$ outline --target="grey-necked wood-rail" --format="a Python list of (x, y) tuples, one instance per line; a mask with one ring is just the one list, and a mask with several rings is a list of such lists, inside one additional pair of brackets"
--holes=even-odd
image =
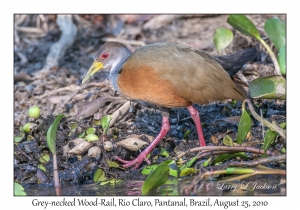
[(196, 126), (199, 141), (201, 146), (205, 146), (205, 142), (202, 130), (199, 113), (191, 104), (206, 104), (227, 99), (243, 100), (246, 96), (245, 91), (242, 90), (230, 79), (246, 62), (255, 57), (257, 52), (255, 48), (249, 48), (227, 56), (212, 56), (202, 51), (178, 44), (172, 43), (161, 43), (151, 44), (140, 48), (132, 54), (123, 44), (116, 42), (108, 42), (101, 46), (95, 57), (95, 61), (83, 79), (82, 84), (86, 81), (93, 75), (101, 69), (106, 68), (110, 68), (109, 78), (116, 90), (133, 100), (142, 101), (156, 105), (162, 111), (162, 126), (158, 135), (146, 149), (140, 153), (136, 159), (129, 161), (116, 157), (120, 162), (125, 163), (122, 167), (127, 167), (134, 166), (134, 170), (144, 161), (147, 155), (167, 133), (170, 129), (168, 108), (180, 108), (184, 107), (188, 109)]

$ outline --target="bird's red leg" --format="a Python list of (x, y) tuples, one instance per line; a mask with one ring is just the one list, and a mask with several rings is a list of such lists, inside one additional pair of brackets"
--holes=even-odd
[(158, 143), (168, 132), (170, 130), (169, 117), (169, 113), (165, 112), (162, 112), (162, 117), (163, 115), (162, 122), (162, 126), (159, 134), (158, 135), (152, 142), (144, 151), (140, 153), (138, 157), (131, 161), (127, 161), (115, 156), (115, 159), (123, 163), (127, 163), (122, 166), (125, 168), (126, 168), (134, 165), (133, 169), (134, 169), (138, 168), (141, 163), (146, 159), (146, 157)]
[(192, 105), (188, 107), (187, 107), (194, 122), (195, 123), (198, 135), (200, 146), (206, 146), (203, 134), (200, 118), (199, 113)]

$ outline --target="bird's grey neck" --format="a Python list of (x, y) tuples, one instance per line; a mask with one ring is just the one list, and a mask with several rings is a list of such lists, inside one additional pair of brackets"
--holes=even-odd
[(112, 84), (116, 91), (121, 92), (118, 85), (117, 81), (122, 69), (123, 65), (129, 57), (131, 54), (131, 52), (127, 49), (125, 48), (123, 52), (121, 57), (117, 60), (115, 61), (116, 65), (113, 65), (110, 72), (109, 77), (110, 80)]

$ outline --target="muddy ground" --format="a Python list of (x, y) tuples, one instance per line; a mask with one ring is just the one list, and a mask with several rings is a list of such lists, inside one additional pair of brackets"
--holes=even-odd
[[(103, 116), (112, 114), (128, 101), (115, 91), (107, 80), (108, 72), (104, 71), (94, 76), (84, 87), (81, 83), (83, 76), (93, 62), (96, 51), (105, 41), (114, 40), (123, 42), (132, 52), (144, 45), (157, 42), (175, 42), (193, 47), (215, 55), (217, 54), (213, 41), (214, 29), (223, 26), (233, 29), (226, 23), (227, 15), (181, 15), (157, 18), (157, 15), (73, 15), (72, 19), (77, 29), (75, 40), (62, 56), (57, 65), (49, 69), (45, 69), (46, 58), (49, 53), (51, 46), (59, 40), (62, 34), (56, 22), (57, 15), (15, 15), (14, 71), (15, 75), (14, 92), (14, 136), (19, 138), (14, 146), (14, 180), (25, 185), (51, 185), (53, 179), (52, 156), (47, 146), (46, 135), (48, 129), (57, 114), (64, 113), (68, 115), (60, 122), (57, 133), (57, 145), (58, 165), (62, 185), (78, 183), (92, 183), (94, 173), (99, 167), (105, 170), (108, 178), (131, 179), (138, 180), (146, 178), (138, 172), (148, 163), (144, 162), (138, 170), (132, 171), (128, 169), (110, 168), (106, 162), (116, 155), (124, 159), (130, 159), (138, 155), (140, 151), (129, 151), (116, 143), (135, 133), (142, 141), (148, 143), (159, 133), (162, 117), (158, 110), (132, 102), (128, 111), (116, 122), (110, 128), (107, 135), (103, 136), (103, 129), (99, 123)], [(205, 138), (207, 145), (224, 145), (222, 140), (226, 134), (236, 140), (239, 117), (231, 118), (241, 115), (241, 102), (234, 103), (230, 100), (203, 106), (196, 105), (201, 117)], [(171, 130), (152, 152), (152, 157), (157, 156), (163, 148), (173, 157), (192, 148), (199, 146), (194, 124), (187, 109), (172, 109), (170, 115)], [(259, 52), (256, 58), (252, 61), (241, 71), (249, 82), (259, 77), (274, 74), (272, 61), (263, 48), (254, 40), (234, 30), (234, 40), (226, 49), (227, 54), (249, 47), (257, 47)], [(286, 101), (270, 100), (252, 100), (258, 114), (262, 109), (262, 114), (266, 119), (280, 123), (286, 121)], [(99, 147), (102, 154), (93, 156), (89, 155), (88, 150), (66, 153), (75, 147), (74, 140), (89, 128), (95, 128), (95, 133), (100, 140), (89, 145)], [(263, 134), (261, 124), (254, 119), (251, 133), (243, 145), (260, 148), (263, 141)], [(247, 15), (257, 27), (262, 36), (270, 43), (263, 29), (263, 25), (268, 18), (276, 16), (285, 20), (285, 15)], [(36, 104), (41, 110), (41, 116), (37, 119), (28, 118), (28, 109)], [(96, 100), (103, 105), (94, 113), (85, 112), (92, 106), (83, 102), (90, 102)], [(286, 145), (280, 138), (271, 146), (271, 150), (279, 150)], [(28, 122), (33, 124), (31, 131), (24, 135), (20, 128)], [(112, 151), (108, 151), (103, 147), (106, 141), (110, 141), (112, 145)], [(196, 155), (196, 153), (189, 153), (183, 158), (187, 159)], [(160, 156), (156, 161), (161, 162), (167, 158)], [(285, 166), (274, 163), (272, 166), (281, 168)], [(46, 154), (49, 154), (49, 161)]]

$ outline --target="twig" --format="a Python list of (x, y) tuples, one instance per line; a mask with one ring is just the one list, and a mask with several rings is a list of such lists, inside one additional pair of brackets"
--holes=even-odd
[(260, 109), (261, 125), (262, 134), (263, 140), (264, 138), (264, 126), (263, 122), (262, 109)]
[(25, 33), (41, 34), (45, 33), (44, 32), (42, 29), (33, 27), (21, 27), (17, 26), (14, 28), (18, 31)]
[(244, 161), (235, 161), (229, 162), (216, 166), (212, 166), (212, 169), (216, 170), (216, 167), (218, 170), (223, 169), (229, 167), (253, 167), (258, 165), (276, 161), (276, 162), (284, 160), (286, 160), (286, 156), (285, 154), (281, 154), (283, 155), (272, 156), (264, 158), (256, 159), (258, 160)]
[[(202, 147), (198, 147), (191, 149), (188, 152), (184, 152), (178, 155), (177, 158), (180, 158), (185, 155), (189, 152), (195, 152), (204, 151), (201, 153), (199, 153), (199, 156), (209, 151), (242, 151), (255, 153), (260, 154), (265, 154), (263, 149), (259, 149), (251, 147), (239, 146), (206, 146)], [(273, 156), (278, 155), (278, 152), (267, 150), (266, 153), (268, 155)]]
[[(276, 131), (283, 139), (286, 139), (286, 133), (281, 127), (274, 123), (270, 123), (270, 122), (264, 119), (262, 119), (263, 124), (271, 129), (272, 131)], [(256, 120), (261, 121), (261, 118), (255, 111), (250, 100), (246, 99), (243, 101), (242, 108), (246, 107), (245, 106), (246, 101), (247, 102), (249, 109), (251, 113)]]
[(117, 38), (105, 37), (100, 40), (103, 42), (108, 42), (112, 41), (119, 42), (125, 45), (129, 45), (127, 44), (131, 45), (144, 46), (147, 44), (143, 41), (129, 40)]
[(241, 78), (241, 81), (248, 85), (249, 85), (249, 84), (245, 76), (239, 71), (235, 74), (239, 77), (240, 80)]

